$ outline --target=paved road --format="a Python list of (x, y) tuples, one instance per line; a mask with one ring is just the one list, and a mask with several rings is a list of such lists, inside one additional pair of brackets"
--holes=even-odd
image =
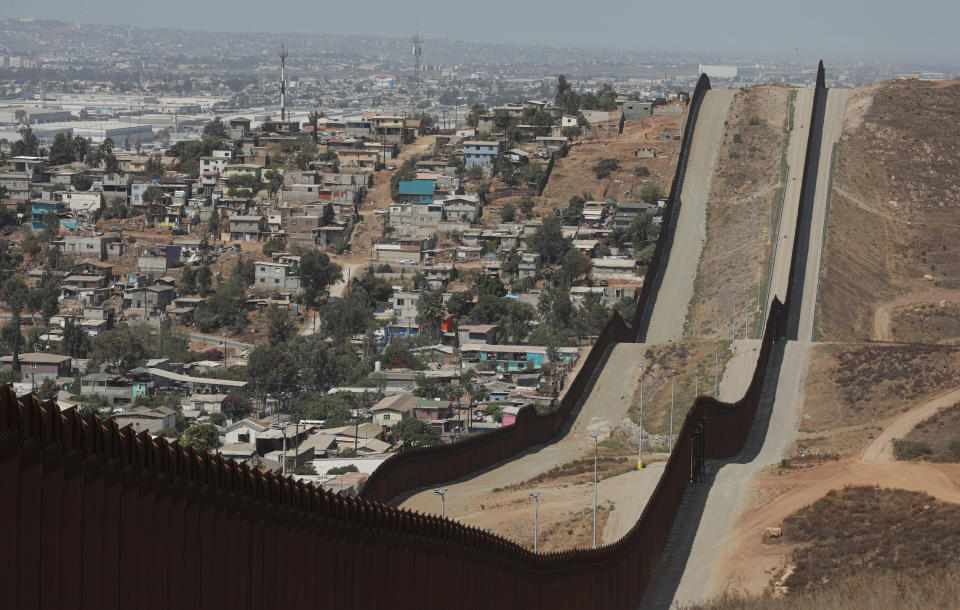
[(647, 338), (648, 344), (681, 340), (689, 304), (694, 294), (694, 283), (701, 253), (706, 237), (706, 210), (716, 158), (721, 144), (729, 110), (735, 91), (708, 91), (700, 109), (681, 196), (682, 202), (677, 229), (663, 282), (659, 291), (650, 323)]
[(782, 303), (786, 296), (797, 215), (809, 129), (809, 120), (811, 113), (814, 94), (813, 89), (800, 89), (795, 100), (794, 113), (794, 128), (791, 135), (787, 153), (788, 174), (786, 178), (785, 195), (776, 251), (770, 293), (768, 297), (768, 305), (776, 295)]
[[(846, 91), (831, 90), (828, 94), (821, 153), (821, 161), (816, 190), (806, 278), (802, 300), (799, 336), (801, 341), (787, 343), (768, 431), (758, 455), (748, 463), (720, 463), (713, 485), (709, 489), (700, 523), (673, 602), (683, 606), (715, 596), (722, 592), (725, 583), (718, 582), (722, 564), (728, 560), (734, 549), (734, 524), (749, 502), (750, 483), (759, 470), (780, 460), (796, 440), (797, 428), (804, 397), (804, 383), (810, 351), (822, 242), (831, 155), (834, 144), (840, 136)], [(791, 163), (791, 181), (795, 175), (799, 184), (803, 167), (801, 163)], [(809, 107), (804, 114), (798, 107), (797, 122), (809, 121)], [(783, 222), (779, 240), (796, 225)], [(779, 259), (789, 259), (790, 248), (778, 249)], [(785, 294), (786, 282), (781, 289)]]
[[(581, 457), (593, 449), (594, 442), (589, 435), (596, 431), (601, 441), (606, 438), (627, 412), (639, 378), (628, 373), (638, 367), (647, 348), (646, 344), (622, 343), (614, 346), (608, 360), (608, 365), (603, 368), (569, 431), (559, 439), (549, 444), (535, 447), (500, 465), (455, 483), (447, 484), (446, 515), (471, 524), (471, 515), (477, 512), (478, 498), (496, 488), (523, 482), (554, 467)], [(438, 512), (437, 500), (430, 489), (406, 498), (401, 507), (431, 513)], [(602, 483), (600, 489), (600, 502), (604, 501)], [(660, 471), (650, 471), (653, 479)], [(613, 364), (627, 363), (626, 367)]]

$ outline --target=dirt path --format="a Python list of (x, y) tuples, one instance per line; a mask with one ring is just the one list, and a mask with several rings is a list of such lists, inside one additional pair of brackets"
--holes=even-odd
[(868, 445), (861, 455), (861, 460), (868, 462), (894, 462), (893, 445), (893, 439), (903, 438), (918, 424), (932, 416), (941, 409), (949, 407), (960, 402), (960, 387), (940, 393), (929, 400), (912, 407), (906, 412), (896, 417), (885, 427), (884, 431)]
[(918, 291), (903, 295), (878, 306), (874, 314), (873, 333), (872, 341), (894, 341), (891, 328), (892, 315), (898, 308), (909, 305), (924, 303), (937, 303), (943, 301), (950, 303), (960, 303), (960, 291), (941, 288), (931, 288), (926, 290)]
[(722, 569), (714, 582), (713, 595), (719, 595), (725, 591), (759, 594), (770, 584), (771, 577), (786, 561), (793, 547), (788, 545), (764, 543), (762, 535), (766, 527), (779, 527), (787, 516), (823, 497), (830, 491), (852, 485), (870, 485), (924, 492), (945, 501), (960, 502), (960, 464), (931, 464), (907, 462), (889, 463), (842, 460), (799, 470), (783, 471), (775, 467), (767, 470), (751, 491), (752, 505), (737, 522), (732, 539), (736, 542), (722, 563)]

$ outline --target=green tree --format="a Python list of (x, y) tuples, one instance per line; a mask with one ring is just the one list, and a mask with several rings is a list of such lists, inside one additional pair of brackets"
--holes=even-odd
[(10, 151), (10, 155), (14, 157), (19, 156), (40, 156), (41, 152), (38, 139), (30, 127), (25, 125), (18, 129), (20, 139), (12, 144)]
[(658, 182), (651, 182), (646, 184), (641, 188), (640, 195), (641, 201), (648, 203), (655, 206), (659, 200), (664, 197), (662, 187)]
[[(264, 177), (267, 182), (268, 191), (270, 196), (275, 196), (283, 185), (283, 176), (279, 171), (271, 169), (264, 172)], [(314, 157), (315, 155), (315, 144), (314, 146)]]
[(442, 290), (422, 293), (418, 300), (416, 322), (424, 328), (427, 332), (429, 337), (434, 340), (438, 340), (439, 338), (441, 319), (444, 312), (444, 308), (442, 300)]
[(472, 106), (468, 112), (466, 120), (467, 124), (471, 127), (476, 128), (479, 122), (479, 116), (487, 114), (487, 109), (483, 104), (477, 103)]
[(513, 204), (508, 202), (509, 203), (505, 203), (500, 212), (501, 219), (505, 222), (513, 222), (516, 218), (516, 209)]
[(561, 267), (567, 282), (572, 283), (588, 270), (589, 261), (580, 251), (575, 248), (571, 247), (564, 254), (561, 263)]
[(472, 307), (473, 303), (473, 295), (466, 291), (454, 292), (446, 303), (447, 312), (458, 317), (467, 315)]
[(320, 392), (325, 392), (339, 383), (343, 380), (342, 368), (335, 352), (321, 336), (317, 335), (295, 336), (286, 344), (286, 348), (293, 358), (296, 372), (296, 379), (298, 384), (304, 387), (308, 387)]
[(269, 395), (275, 395), (291, 390), (296, 377), (296, 368), (292, 355), (281, 346), (262, 345), (257, 347), (250, 353), (246, 369), (248, 377), (253, 384), (257, 393), (262, 399)]
[(45, 324), (49, 323), (50, 318), (57, 314), (59, 310), (59, 299), (61, 280), (59, 276), (49, 272), (45, 271), (40, 280), (30, 291), (28, 297), (28, 302), (31, 310), (35, 312), (40, 312)]
[(430, 429), (428, 425), (425, 421), (415, 418), (406, 418), (397, 423), (390, 432), (392, 441), (396, 443), (401, 443), (406, 447), (411, 447), (437, 445), (441, 443), (440, 437)]
[(184, 266), (179, 283), (180, 292), (185, 295), (194, 294), (197, 292), (197, 271), (189, 264)]
[(267, 335), (269, 346), (276, 346), (287, 341), (296, 335), (296, 327), (291, 319), (287, 309), (278, 307), (270, 307), (267, 312)]
[(619, 168), (619, 161), (615, 158), (603, 158), (593, 168), (593, 172), (598, 179), (608, 178), (611, 174), (611, 173)]
[(43, 228), (41, 238), (42, 242), (48, 242), (56, 238), (59, 233), (60, 227), (60, 223), (59, 218), (55, 212), (47, 212), (42, 216)]
[(563, 237), (560, 218), (554, 214), (544, 218), (540, 225), (532, 236), (527, 240), (532, 251), (540, 254), (545, 263), (552, 264), (569, 248), (569, 240)]
[(306, 303), (311, 306), (322, 296), (326, 294), (330, 286), (342, 279), (341, 267), (335, 263), (331, 262), (327, 254), (316, 250), (310, 250), (300, 258), (300, 277)]
[(535, 206), (535, 202), (530, 199), (525, 199), (520, 202), (520, 210), (524, 217), (528, 219), (532, 217), (532, 214)]
[(217, 138), (221, 140), (228, 138), (229, 135), (226, 127), (219, 117), (217, 117), (210, 121), (204, 126), (203, 135)]
[(159, 154), (155, 154), (150, 156), (141, 175), (154, 179), (157, 179), (161, 177), (165, 174), (165, 168), (161, 162), (161, 158)]
[(223, 427), (226, 423), (227, 419), (225, 414), (221, 412), (212, 412), (207, 415), (209, 422), (214, 425), (219, 427)]
[(502, 423), (502, 408), (498, 405), (492, 403), (487, 405), (484, 409), (484, 415), (490, 417), (497, 423)]
[(98, 371), (104, 365), (121, 374), (125, 373), (141, 364), (147, 359), (148, 355), (143, 335), (125, 323), (121, 323), (115, 328), (99, 334), (93, 338), (90, 354), (89, 370)]
[(75, 358), (87, 358), (91, 348), (91, 340), (89, 335), (71, 316), (65, 320), (63, 331), (62, 348), (65, 353)]
[(161, 188), (157, 186), (148, 186), (141, 195), (142, 202), (146, 204), (161, 203), (166, 195), (165, 191)]
[(71, 178), (71, 185), (78, 191), (89, 191), (92, 186), (93, 181), (89, 174), (84, 172), (82, 173), (74, 174)]
[(212, 280), (213, 276), (209, 266), (207, 265), (202, 265), (196, 273), (196, 282), (198, 291), (200, 296), (205, 298), (209, 293), (212, 287)]
[(200, 451), (214, 451), (219, 445), (218, 437), (219, 431), (215, 425), (207, 423), (192, 426), (186, 429), (183, 435), (182, 442), (183, 446), (191, 446)]

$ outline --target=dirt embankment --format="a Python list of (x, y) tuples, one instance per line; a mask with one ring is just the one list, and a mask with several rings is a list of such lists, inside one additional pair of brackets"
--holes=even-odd
[(746, 315), (753, 314), (750, 337), (755, 337), (762, 323), (756, 309), (758, 290), (764, 295), (771, 251), (771, 226), (775, 233), (780, 201), (780, 144), (786, 145), (785, 130), (788, 108), (789, 88), (767, 85), (741, 91), (733, 98), (721, 148), (718, 153), (707, 211), (706, 241), (700, 260), (693, 299), (684, 334), (694, 338), (730, 337), (733, 323), (731, 289), (737, 289), (737, 319), (738, 337), (742, 335)]
[[(955, 326), (933, 317), (909, 297), (901, 304), (903, 311), (883, 311), (881, 306), (897, 297), (935, 288), (960, 291), (960, 256), (955, 246), (960, 235), (960, 92), (960, 80), (939, 82), (899, 81), (879, 84), (851, 92), (846, 109), (843, 138), (837, 147), (821, 284), (818, 323), (823, 340), (940, 340), (930, 332), (943, 331), (941, 339), (954, 340), (959, 333)], [(886, 319), (894, 318), (894, 335), (881, 336), (890, 322), (876, 324), (877, 312)], [(934, 303), (946, 300), (942, 295)]]

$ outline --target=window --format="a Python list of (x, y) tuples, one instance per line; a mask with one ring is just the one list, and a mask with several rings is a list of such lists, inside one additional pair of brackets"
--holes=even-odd
[(278, 279), (274, 279), (274, 283), (277, 284), (281, 283), (280, 282), (280, 280)]
[(250, 437), (249, 430), (248, 432), (240, 433), (238, 435), (238, 442), (242, 443), (246, 443), (250, 442)]
[(390, 418), (391, 418), (389, 413), (385, 413), (383, 416), (383, 420), (390, 420)]
[(36, 362), (31, 362), (30, 364), (30, 368), (32, 369), (36, 369), (38, 365), (37, 364)]

